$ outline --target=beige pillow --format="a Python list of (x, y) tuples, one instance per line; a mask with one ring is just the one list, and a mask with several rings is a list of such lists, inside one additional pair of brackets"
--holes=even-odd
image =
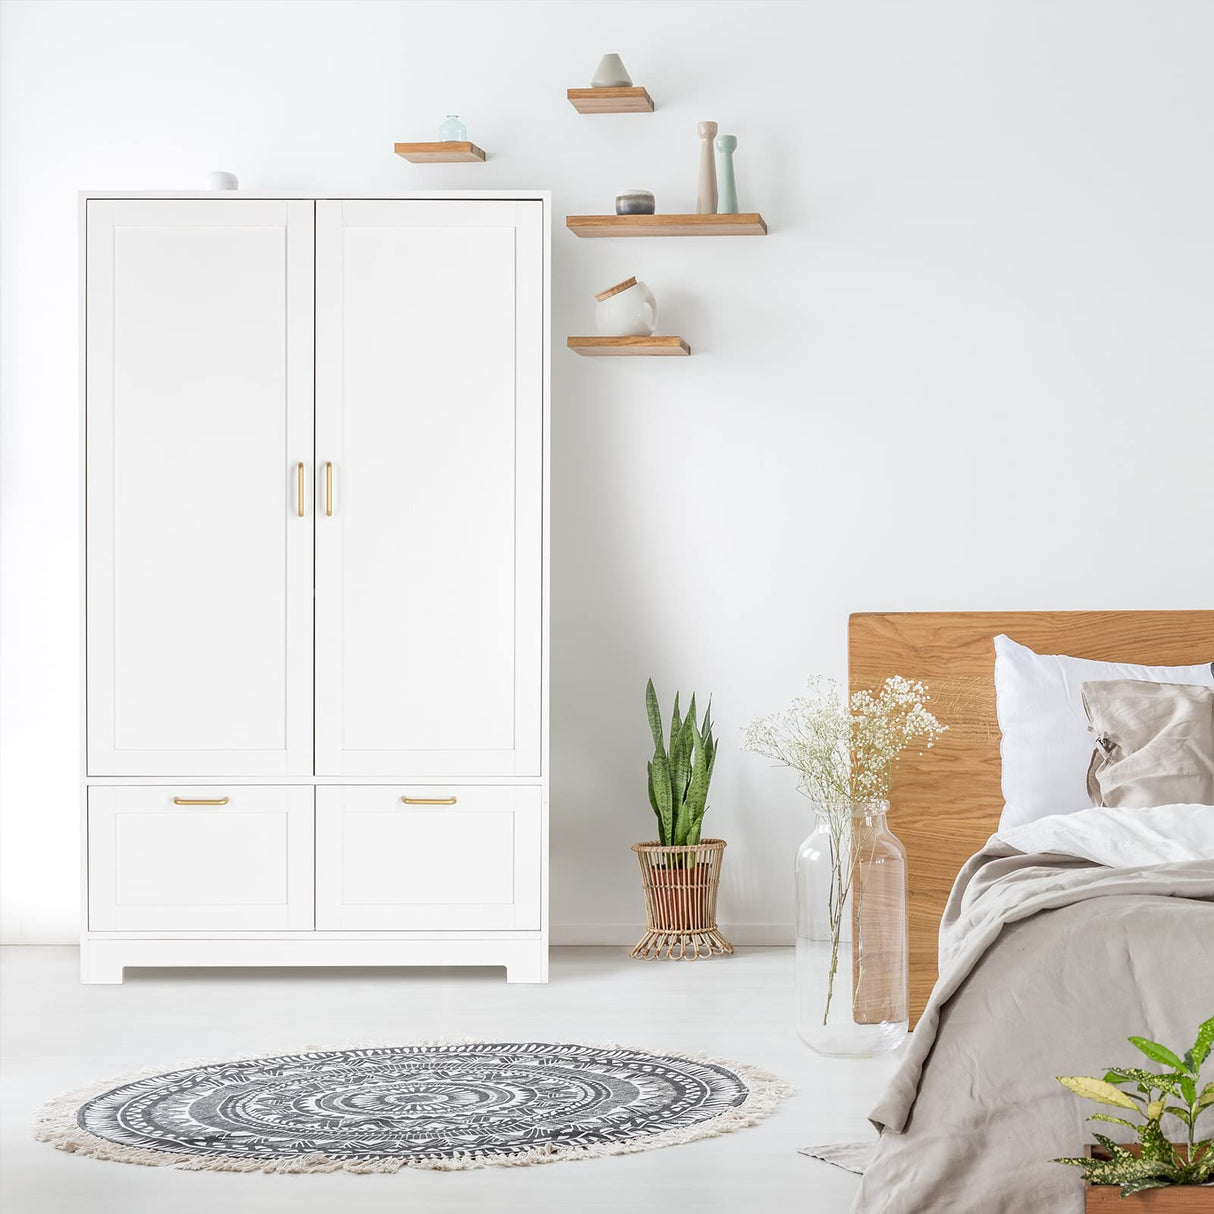
[(1097, 742), (1088, 773), (1088, 790), (1094, 806), (1139, 808), (1178, 803), (1214, 805), (1214, 688), (1130, 680), (1086, 682), (1082, 685), (1082, 701)]

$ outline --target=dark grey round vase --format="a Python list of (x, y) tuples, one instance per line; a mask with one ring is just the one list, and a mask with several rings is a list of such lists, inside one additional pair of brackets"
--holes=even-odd
[(655, 199), (652, 192), (641, 190), (632, 190), (617, 194), (615, 202), (616, 215), (651, 215), (655, 213)]

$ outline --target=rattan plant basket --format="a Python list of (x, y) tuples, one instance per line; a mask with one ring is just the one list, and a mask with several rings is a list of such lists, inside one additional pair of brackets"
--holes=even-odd
[(733, 947), (720, 932), (716, 923), (716, 906), (722, 860), (726, 842), (707, 838), (692, 846), (663, 846), (656, 842), (636, 843), (632, 848), (638, 859), (646, 901), (647, 931), (631, 952), (632, 957), (650, 959), (692, 960), (734, 952)]

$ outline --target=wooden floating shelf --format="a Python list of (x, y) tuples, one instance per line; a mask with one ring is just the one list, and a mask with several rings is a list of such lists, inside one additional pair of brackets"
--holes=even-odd
[(691, 355), (690, 345), (680, 336), (632, 336), (624, 337), (570, 336), (567, 340), (567, 347), (582, 356), (640, 356), (683, 357)]
[(684, 214), (567, 216), (566, 226), (575, 236), (592, 238), (615, 237), (662, 237), (767, 235), (767, 225), (759, 213), (735, 214)]
[(395, 143), (394, 150), (397, 155), (413, 163), (437, 163), (484, 162), (487, 154), (474, 144), (464, 141), (445, 141), (443, 142)]
[(571, 88), (567, 90), (567, 98), (578, 112), (584, 114), (632, 113), (654, 112), (654, 102), (644, 87), (633, 87)]

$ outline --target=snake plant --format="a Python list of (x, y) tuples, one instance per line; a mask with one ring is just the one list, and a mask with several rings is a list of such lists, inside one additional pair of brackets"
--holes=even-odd
[(668, 745), (665, 737), (657, 696), (651, 678), (646, 687), (646, 706), (655, 748), (653, 757), (648, 764), (648, 784), (649, 800), (657, 819), (660, 844), (667, 846), (692, 846), (699, 842), (717, 746), (712, 734), (711, 703), (704, 713), (702, 724), (697, 724), (695, 697), (693, 693), (686, 717), (680, 718), (679, 695), (675, 694)]
[[(1054, 1161), (1083, 1168), (1086, 1179), (1093, 1184), (1121, 1185), (1122, 1198), (1143, 1191), (1177, 1185), (1200, 1185), (1209, 1183), (1214, 1175), (1214, 1138), (1197, 1139), (1196, 1124), (1206, 1110), (1214, 1108), (1214, 1082), (1201, 1086), (1201, 1068), (1214, 1047), (1214, 1016), (1200, 1025), (1194, 1045), (1182, 1057), (1163, 1045), (1139, 1036), (1128, 1040), (1152, 1061), (1165, 1067), (1164, 1074), (1137, 1067), (1114, 1067), (1101, 1080), (1091, 1076), (1059, 1077), (1060, 1083), (1079, 1096), (1142, 1118), (1145, 1124), (1100, 1112), (1088, 1119), (1112, 1122), (1134, 1130), (1138, 1140), (1136, 1152), (1100, 1134), (1093, 1135), (1107, 1152), (1109, 1158), (1063, 1158)], [(1187, 1129), (1186, 1151), (1178, 1151), (1163, 1133), (1160, 1123), (1165, 1114), (1173, 1116)]]

